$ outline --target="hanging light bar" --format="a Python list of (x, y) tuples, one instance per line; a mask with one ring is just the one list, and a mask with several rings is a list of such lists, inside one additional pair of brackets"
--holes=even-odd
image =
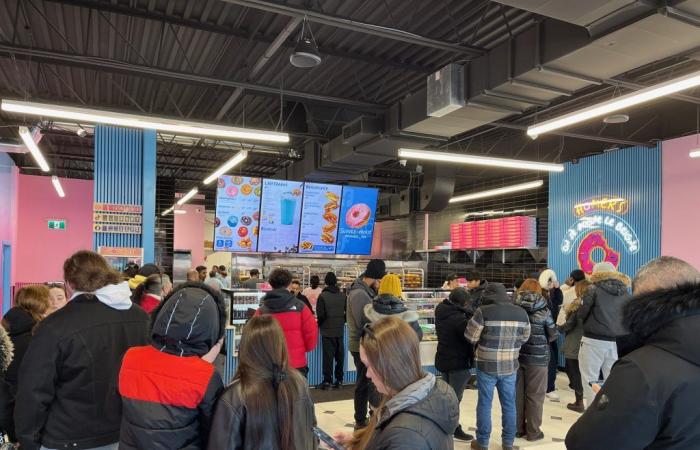
[(606, 116), (614, 112), (662, 97), (695, 87), (700, 85), (700, 71), (662, 83), (595, 105), (528, 127), (527, 134), (534, 139), (539, 135), (598, 117)]
[(172, 211), (174, 212), (172, 213), (177, 214), (187, 214), (187, 211), (182, 209), (177, 209)]
[(204, 184), (209, 184), (213, 181), (217, 179), (222, 175), (226, 173), (234, 167), (241, 163), (242, 161), (246, 159), (248, 155), (247, 151), (244, 150), (239, 152), (225, 163), (218, 169), (204, 180)]
[(189, 200), (196, 195), (198, 191), (198, 187), (196, 187), (192, 189), (175, 203), (179, 206), (180, 206), (187, 202)]
[(169, 214), (174, 211), (174, 206), (165, 210), (160, 214), (163, 216), (165, 216)]
[(692, 158), (700, 158), (700, 149), (697, 149), (690, 152), (689, 155)]
[(32, 102), (20, 101), (3, 99), (1, 105), (3, 111), (15, 113), (72, 120), (81, 123), (96, 123), (142, 129), (154, 129), (160, 131), (180, 134), (226, 138), (238, 140), (253, 140), (280, 143), (289, 143), (290, 139), (287, 133), (233, 127), (197, 122), (171, 119), (90, 109)]
[(543, 180), (538, 180), (536, 181), (489, 190), (475, 193), (458, 196), (454, 197), (449, 200), (449, 203), (465, 202), (490, 197), (497, 196), (510, 193), (539, 188), (544, 184)]
[(563, 164), (545, 163), (538, 162), (480, 156), (430, 151), (401, 148), (397, 151), (399, 159), (418, 159), (442, 162), (448, 162), (464, 164), (487, 166), (506, 168), (556, 172), (561, 172), (565, 169)]
[(65, 197), (65, 193), (63, 189), (59, 179), (57, 176), (53, 175), (51, 178), (52, 183), (57, 193), (60, 198), (64, 198)]
[(28, 148), (36, 162), (44, 173), (51, 171), (47, 162), (39, 148), (35, 142), (33, 138), (32, 134), (27, 127), (21, 126), (19, 129), (19, 134), (26, 147)]

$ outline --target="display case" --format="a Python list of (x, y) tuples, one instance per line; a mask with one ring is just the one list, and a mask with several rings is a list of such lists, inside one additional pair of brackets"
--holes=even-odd
[(402, 287), (405, 289), (420, 289), (424, 288), (424, 270), (420, 268), (403, 268), (401, 274), (399, 274), (402, 282)]
[(435, 341), (437, 338), (435, 332), (435, 310), (436, 306), (449, 296), (449, 291), (429, 289), (420, 289), (414, 290), (408, 289), (404, 291), (404, 303), (407, 308), (416, 311), (420, 317), (419, 324), (423, 332), (423, 341)]

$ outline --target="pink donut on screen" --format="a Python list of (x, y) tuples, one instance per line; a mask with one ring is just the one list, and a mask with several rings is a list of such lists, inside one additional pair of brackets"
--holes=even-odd
[(585, 273), (590, 274), (593, 272), (593, 268), (597, 262), (593, 260), (592, 256), (594, 249), (601, 249), (604, 253), (604, 260), (602, 261), (612, 263), (616, 268), (619, 264), (619, 258), (620, 254), (610, 247), (602, 231), (596, 231), (589, 234), (582, 239), (579, 245), (578, 252), (578, 262), (580, 267)]
[(369, 222), (371, 215), (371, 210), (368, 205), (361, 203), (352, 206), (347, 212), (345, 217), (345, 221), (347, 225), (351, 228), (360, 228), (364, 226)]
[(239, 191), (238, 187), (234, 186), (230, 186), (226, 188), (226, 194), (230, 197), (236, 197)]

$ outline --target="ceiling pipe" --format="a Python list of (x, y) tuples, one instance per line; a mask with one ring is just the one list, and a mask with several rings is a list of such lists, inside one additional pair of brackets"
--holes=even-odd
[(359, 32), (380, 37), (404, 42), (431, 48), (473, 56), (478, 56), (484, 54), (485, 50), (479, 47), (434, 39), (402, 30), (359, 21), (344, 17), (321, 13), (314, 10), (262, 0), (224, 0), (224, 1), (238, 5), (283, 15), (306, 18), (308, 21)]

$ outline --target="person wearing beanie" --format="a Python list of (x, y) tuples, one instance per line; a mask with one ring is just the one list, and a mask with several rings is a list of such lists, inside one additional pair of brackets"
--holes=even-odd
[(132, 278), (128, 280), (130, 289), (134, 290), (141, 284), (146, 281), (147, 278), (152, 275), (159, 275), (163, 272), (157, 265), (151, 263), (143, 265), (139, 270), (137, 274)]
[[(472, 315), (467, 308), (470, 302), (470, 295), (467, 289), (459, 287), (451, 291), (449, 297), (441, 302), (435, 309), (435, 329), (438, 341), (435, 357), (435, 368), (443, 374), (443, 378), (454, 390), (460, 404), (470, 376), (470, 370), (474, 365), (474, 346), (464, 337), (464, 332)], [(465, 433), (459, 424), (454, 431), (454, 438), (465, 441), (473, 440), (473, 436)]]
[[(547, 299), (547, 305), (553, 317), (558, 319), (561, 307), (564, 301), (563, 292), (560, 286), (556, 273), (551, 269), (545, 269), (539, 276), (539, 283), (544, 292)], [(558, 341), (555, 340), (549, 343), (550, 351), (550, 356), (548, 370), (546, 397), (552, 400), (559, 400), (559, 396), (556, 392), (556, 379), (559, 357)]]
[(149, 345), (129, 349), (123, 359), (118, 382), (123, 408), (119, 449), (124, 450), (152, 448), (173, 449), (177, 448), (202, 449), (206, 448), (215, 402), (223, 388), (223, 383), (214, 366), (213, 362), (223, 343), (226, 316), (224, 301), (217, 292), (198, 282), (189, 282), (182, 285), (164, 300), (155, 311)]
[(579, 352), (579, 365), (586, 404), (588, 407), (592, 404), (595, 394), (589, 383), (597, 381), (602, 370), (603, 379), (607, 378), (613, 365), (618, 360), (618, 352), (616, 339), (628, 334), (623, 324), (623, 310), (630, 298), (628, 291), (631, 283), (628, 276), (617, 271), (615, 266), (608, 262), (602, 262), (595, 265), (590, 280), (592, 284), (583, 295), (581, 305), (576, 314), (583, 324), (583, 335)]
[(355, 429), (366, 428), (368, 421), (367, 417), (369, 396), (373, 389), (371, 382), (366, 376), (366, 367), (360, 357), (359, 349), (361, 333), (364, 327), (369, 321), (364, 313), (365, 306), (372, 303), (372, 299), (376, 296), (380, 281), (386, 274), (386, 266), (384, 261), (380, 259), (372, 259), (368, 263), (365, 271), (358, 279), (354, 281), (348, 290), (346, 313), (349, 347), (357, 372), (357, 378), (354, 396), (354, 409)]
[(400, 278), (394, 274), (387, 274), (381, 280), (377, 296), (373, 300), (371, 304), (365, 305), (364, 312), (369, 321), (373, 323), (378, 321), (389, 315), (395, 315), (408, 323), (415, 331), (420, 342), (423, 334), (418, 322), (419, 318), (417, 311), (409, 310), (403, 303), (402, 299), (403, 295)]
[[(317, 319), (322, 340), (323, 364), (323, 381), (319, 388), (326, 390), (330, 388), (338, 389), (343, 385), (344, 371), (344, 362), (345, 350), (343, 341), (347, 299), (337, 286), (337, 276), (332, 272), (328, 272), (325, 276), (324, 282), (325, 286), (318, 298), (317, 305)], [(332, 369), (335, 359), (335, 370)], [(335, 375), (335, 382), (332, 376)]]

